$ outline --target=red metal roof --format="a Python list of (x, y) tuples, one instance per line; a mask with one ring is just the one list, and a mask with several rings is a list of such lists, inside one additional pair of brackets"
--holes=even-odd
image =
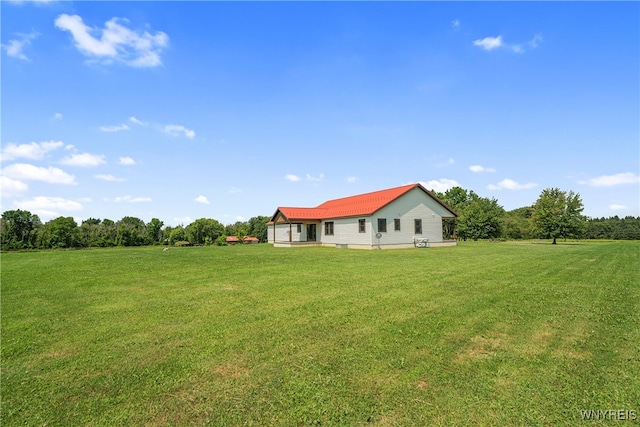
[(432, 197), (443, 206), (457, 216), (457, 214), (448, 206), (434, 195), (419, 184), (411, 184), (403, 186), (337, 199), (327, 201), (314, 208), (286, 207), (279, 207), (271, 219), (274, 222), (279, 212), (288, 220), (318, 220), (343, 217), (366, 215), (370, 215), (409, 191), (415, 188), (420, 188)]

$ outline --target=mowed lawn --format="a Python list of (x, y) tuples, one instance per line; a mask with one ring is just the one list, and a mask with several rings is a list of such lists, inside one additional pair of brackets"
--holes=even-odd
[(581, 410), (635, 410), (640, 418), (640, 246), (639, 242), (515, 243), (464, 242), (456, 247), (383, 251), (364, 251), (327, 248), (274, 248), (269, 245), (179, 248), (163, 252), (161, 247), (7, 253), (1, 256), (1, 425), (85, 425), (281, 425), (574, 425), (581, 422)]

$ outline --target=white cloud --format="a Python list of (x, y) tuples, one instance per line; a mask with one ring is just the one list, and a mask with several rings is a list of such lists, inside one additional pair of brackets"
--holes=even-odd
[(312, 175), (308, 174), (306, 174), (306, 177), (308, 181), (317, 182), (323, 181), (324, 175), (323, 173), (319, 173), (321, 174), (317, 177), (313, 177)]
[(117, 132), (125, 130), (129, 130), (129, 129), (128, 125), (124, 124), (120, 125), (106, 126), (102, 126), (98, 129), (103, 132)]
[(440, 192), (444, 192), (454, 187), (461, 186), (457, 181), (450, 179), (442, 178), (438, 180), (433, 180), (426, 182), (420, 181), (419, 183), (424, 187), (429, 190)]
[(473, 165), (469, 167), (469, 170), (475, 173), (480, 173), (484, 172), (491, 173), (495, 172), (495, 169), (493, 168), (487, 168), (480, 165)]
[(107, 162), (104, 159), (105, 155), (94, 155), (87, 153), (80, 154), (73, 154), (69, 157), (65, 158), (61, 160), (61, 164), (72, 166), (87, 167), (94, 167)]
[(28, 34), (15, 34), (19, 37), (17, 39), (9, 40), (7, 45), (1, 44), (2, 48), (4, 49), (8, 56), (23, 60), (25, 61), (29, 61), (29, 59), (23, 52), (25, 47), (31, 44), (31, 41), (38, 37), (39, 35), (36, 31)]
[(474, 40), (472, 44), (488, 51), (500, 48), (505, 48), (510, 50), (515, 53), (524, 53), (525, 49), (524, 45), (528, 46), (529, 49), (534, 49), (538, 47), (542, 40), (542, 34), (536, 34), (529, 42), (523, 43), (505, 43), (500, 35), (496, 37), (486, 37), (483, 39)]
[(454, 31), (458, 31), (459, 29), (461, 24), (459, 19), (454, 19), (451, 23), (451, 25)]
[(42, 217), (54, 217), (59, 216), (61, 212), (71, 212), (83, 210), (83, 206), (78, 202), (58, 197), (39, 196), (32, 199), (14, 202), (14, 204), (17, 208), (29, 211)]
[(235, 187), (231, 187), (228, 192), (230, 194), (237, 194), (243, 192), (244, 190), (240, 188)]
[(129, 195), (118, 197), (117, 196), (114, 200), (114, 202), (118, 203), (123, 202), (132, 203), (147, 202), (151, 202), (152, 200), (151, 198), (147, 197), (135, 197)]
[(123, 178), (118, 178), (112, 175), (108, 174), (98, 174), (100, 175), (95, 175), (95, 178), (100, 179), (105, 181), (114, 182), (122, 182), (127, 181)]
[(175, 217), (173, 218), (174, 224), (175, 226), (182, 225), (187, 225), (191, 224), (194, 220), (191, 217), (187, 216), (185, 217)]
[(539, 185), (536, 183), (531, 183), (521, 184), (516, 181), (507, 178), (500, 181), (497, 185), (491, 184), (486, 187), (490, 190), (500, 190), (504, 189), (511, 190), (522, 190), (534, 188)]
[(64, 146), (64, 143), (60, 141), (47, 141), (39, 143), (33, 142), (27, 144), (20, 144), (10, 143), (5, 147), (3, 148), (1, 156), (3, 161), (8, 160), (12, 160), (18, 158), (25, 158), (33, 160), (37, 160), (41, 159), (49, 152)]
[(24, 180), (41, 181), (54, 184), (76, 184), (75, 177), (58, 168), (52, 167), (40, 167), (29, 164), (17, 163), (3, 168), (2, 175), (19, 180)]
[(206, 196), (200, 195), (198, 197), (194, 199), (196, 202), (204, 204), (209, 205), (210, 203)]
[(120, 157), (119, 160), (119, 164), (122, 165), (136, 165), (136, 163), (134, 159), (130, 157), (126, 156), (128, 157)]
[(189, 139), (193, 139), (195, 136), (195, 131), (189, 129), (181, 125), (165, 125), (163, 129), (165, 133), (166, 133), (172, 136), (179, 136), (182, 134)]
[(116, 61), (135, 67), (153, 67), (161, 65), (160, 53), (168, 44), (169, 37), (163, 32), (150, 33), (146, 31), (131, 30), (124, 25), (129, 23), (127, 19), (113, 18), (106, 22), (104, 29), (92, 28), (85, 25), (82, 18), (77, 15), (60, 14), (55, 21), (55, 27), (70, 32), (79, 51), (86, 56), (99, 59), (106, 64)]
[(640, 182), (640, 176), (634, 173), (627, 172), (625, 173), (620, 173), (612, 175), (605, 175), (590, 179), (586, 180), (578, 181), (580, 184), (584, 184), (595, 187), (608, 187), (620, 185), (631, 184), (636, 184)]
[(502, 36), (498, 35), (500, 36), (494, 37), (485, 37), (484, 39), (480, 39), (473, 41), (473, 44), (480, 47), (485, 50), (489, 51), (500, 47), (503, 45), (502, 40)]
[(298, 175), (291, 174), (287, 174), (285, 177), (285, 179), (289, 181), (294, 182), (300, 181), (300, 177), (296, 176)]
[(129, 121), (133, 123), (139, 125), (144, 126), (147, 124), (134, 117), (135, 116), (131, 116), (130, 118), (129, 116)]
[(355, 183), (358, 179), (357, 177), (351, 176), (349, 177), (347, 177), (347, 182), (350, 183)]
[(13, 179), (5, 176), (0, 176), (0, 194), (4, 197), (12, 197), (23, 193), (28, 190), (28, 185), (18, 180)]
[(543, 41), (543, 39), (541, 34), (536, 34), (528, 43), (528, 45), (532, 48), (537, 48), (542, 41)]
[(63, 119), (63, 115), (60, 113), (55, 113), (53, 117), (54, 120), (61, 120)]
[(609, 209), (614, 210), (623, 210), (627, 209), (627, 206), (619, 204), (611, 204), (609, 207)]

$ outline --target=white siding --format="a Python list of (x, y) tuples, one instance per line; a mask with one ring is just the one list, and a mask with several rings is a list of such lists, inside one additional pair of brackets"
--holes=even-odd
[[(372, 243), (372, 230), (370, 217), (353, 217), (351, 218), (345, 218), (331, 219), (323, 221), (322, 222), (318, 231), (320, 239), (323, 244), (337, 244), (360, 245), (365, 245), (370, 246)], [(325, 222), (334, 222), (334, 235), (325, 235)], [(365, 219), (365, 233), (359, 233), (359, 219)]]
[[(428, 238), (430, 243), (437, 243), (442, 242), (442, 216), (452, 216), (452, 214), (419, 188), (415, 188), (373, 214), (371, 219), (374, 229), (374, 236), (377, 231), (379, 217), (387, 219), (387, 231), (380, 240), (380, 245), (399, 245), (413, 243), (413, 237)], [(415, 235), (414, 219), (422, 219), (422, 234)], [(401, 231), (394, 231), (394, 222), (395, 218), (400, 218), (401, 226)]]

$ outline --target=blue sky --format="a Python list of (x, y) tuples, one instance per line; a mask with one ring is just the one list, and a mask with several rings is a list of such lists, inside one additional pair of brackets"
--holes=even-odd
[(640, 215), (640, 53), (640, 3), (636, 2), (111, 2), (1, 1), (2, 210), (27, 209), (45, 221), (60, 216), (120, 219), (125, 216), (161, 219), (167, 225), (188, 224), (198, 218), (214, 218), (225, 224), (273, 213), (277, 206), (316, 206), (325, 200), (417, 182), (440, 192), (458, 184), (485, 197), (494, 197), (508, 210), (533, 204), (543, 189), (552, 187), (579, 192), (589, 217)]

